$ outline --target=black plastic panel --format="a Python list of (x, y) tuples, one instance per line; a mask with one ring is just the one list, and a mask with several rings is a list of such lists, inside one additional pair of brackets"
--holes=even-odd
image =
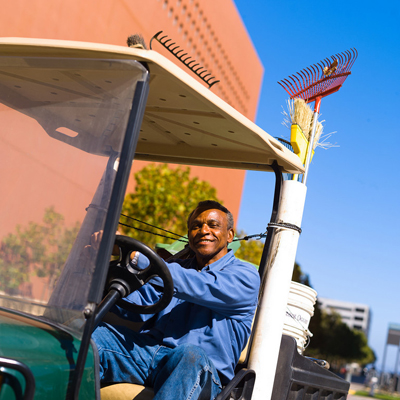
[(347, 396), (350, 385), (351, 384), (298, 353), (295, 339), (283, 334), (282, 338), (278, 362), (272, 396), (272, 400), (345, 400)]

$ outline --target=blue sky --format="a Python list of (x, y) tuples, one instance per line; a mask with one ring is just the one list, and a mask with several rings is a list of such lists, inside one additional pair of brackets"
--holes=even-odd
[[(400, 113), (400, 0), (364, 1), (355, 0), (334, 2), (299, 1), (234, 0), (265, 70), (256, 122), (272, 136), (289, 138), (289, 130), (282, 125), (282, 108), (289, 96), (276, 82), (327, 57), (354, 47), (358, 50), (358, 58), (352, 68), (352, 73), (339, 91), (322, 100), (320, 119), (325, 120), (324, 133), (336, 132), (329, 140), (339, 146), (328, 150), (318, 149), (313, 159), (307, 183), (308, 189), (297, 259), (303, 270), (310, 275), (312, 285), (320, 296), (370, 305), (373, 313), (369, 341), (378, 358), (376, 365), (380, 369), (389, 323), (400, 323), (400, 262), (397, 253), (400, 246), (400, 215), (399, 208), (400, 186), (398, 174), (400, 129), (397, 119)], [(263, 232), (270, 217), (273, 182), (272, 174), (247, 172), (237, 227), (249, 234)], [(394, 368), (397, 348), (389, 346), (385, 370)]]

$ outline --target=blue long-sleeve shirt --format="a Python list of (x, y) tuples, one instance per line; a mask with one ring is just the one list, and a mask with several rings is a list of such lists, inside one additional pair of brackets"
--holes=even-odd
[[(258, 273), (254, 266), (237, 259), (231, 251), (222, 258), (199, 271), (196, 268), (196, 259), (180, 260), (167, 264), (172, 276), (174, 285), (174, 297), (168, 306), (158, 314), (149, 326), (144, 325), (142, 333), (152, 336), (164, 345), (173, 348), (185, 343), (189, 343), (200, 346), (210, 358), (220, 375), (223, 385), (234, 377), (234, 369), (238, 361), (240, 354), (247, 342), (251, 331), (251, 325), (256, 307), (260, 281)], [(151, 305), (159, 299), (162, 293), (151, 285), (147, 284), (137, 291), (128, 296), (125, 300), (141, 305)], [(136, 321), (140, 320), (147, 321), (152, 315), (134, 315), (116, 306), (113, 311), (121, 317)], [(138, 264), (143, 266), (143, 259), (147, 260), (144, 256), (140, 255)]]

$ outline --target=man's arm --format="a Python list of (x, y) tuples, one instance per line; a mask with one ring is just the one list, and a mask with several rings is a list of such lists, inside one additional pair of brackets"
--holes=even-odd
[(260, 282), (258, 273), (255, 267), (239, 260), (235, 259), (235, 262), (225, 267), (219, 271), (203, 271), (199, 273), (195, 270), (182, 268), (178, 263), (172, 263), (168, 264), (172, 276), (174, 281), (175, 297), (204, 306), (231, 318), (240, 319), (254, 309), (257, 303), (258, 294)]
[[(225, 266), (220, 270), (204, 270), (200, 272), (193, 269), (185, 269), (177, 262), (166, 263), (171, 273), (174, 284), (174, 297), (204, 306), (231, 318), (240, 319), (254, 309), (257, 303), (260, 281), (258, 273), (255, 267), (250, 264), (237, 259), (233, 258), (231, 263)], [(142, 253), (138, 260), (138, 266), (143, 269), (148, 265), (149, 261)]]

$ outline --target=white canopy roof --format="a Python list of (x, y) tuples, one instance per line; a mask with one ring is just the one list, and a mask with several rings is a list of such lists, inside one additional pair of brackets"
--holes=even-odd
[(140, 136), (135, 155), (135, 159), (150, 161), (253, 170), (271, 170), (270, 165), (275, 161), (288, 173), (301, 173), (305, 170), (297, 156), (255, 124), (226, 103), (195, 79), (190, 71), (183, 70), (156, 51), (100, 44), (39, 39), (3, 38), (0, 42), (0, 55), (4, 56), (115, 59), (131, 59), (146, 63), (150, 72), (150, 91)]

